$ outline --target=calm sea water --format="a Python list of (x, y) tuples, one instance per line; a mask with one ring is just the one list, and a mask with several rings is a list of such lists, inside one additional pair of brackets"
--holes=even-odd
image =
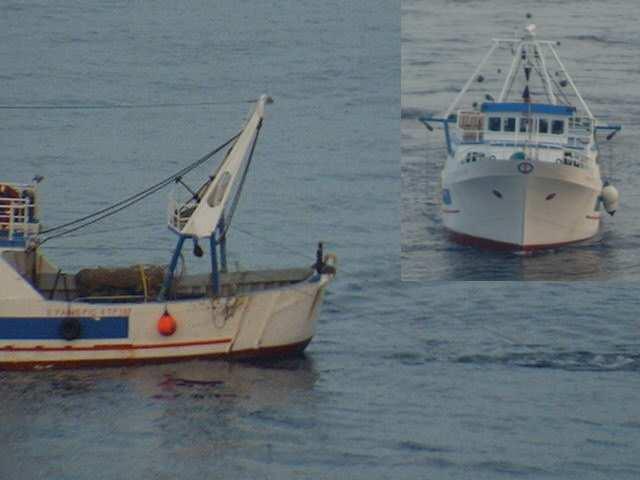
[[(400, 4), (386, 1), (302, 2), (257, 2), (147, 3), (6, 4), (2, 5), (0, 103), (7, 105), (135, 105), (212, 103), (216, 105), (68, 110), (2, 110), (0, 166), (13, 178), (28, 180), (36, 172), (48, 177), (42, 185), (46, 222), (53, 225), (99, 207), (175, 171), (235, 133), (245, 116), (246, 101), (265, 91), (274, 97), (230, 239), (232, 263), (244, 267), (310, 264), (320, 238), (340, 257), (340, 271), (320, 315), (318, 332), (305, 357), (266, 363), (191, 362), (134, 368), (0, 373), (1, 478), (151, 478), (447, 478), (637, 478), (639, 474), (640, 409), (637, 404), (640, 364), (636, 288), (623, 284), (458, 283), (400, 282), (399, 74)], [(163, 229), (165, 197), (161, 195), (93, 231), (100, 233), (47, 244), (48, 255), (63, 268), (135, 262), (165, 262), (175, 239)], [(460, 9), (492, 23), (474, 3), (431, 4), (440, 15)], [(403, 19), (418, 13), (427, 3), (403, 5)]]
[[(404, 279), (446, 280), (638, 280), (640, 276), (640, 235), (640, 199), (635, 188), (640, 171), (635, 155), (640, 145), (640, 124), (637, 117), (640, 101), (636, 86), (640, 78), (637, 56), (640, 34), (636, 26), (638, 15), (635, 3), (630, 1), (597, 2), (593, 1), (538, 2), (472, 1), (405, 1), (402, 6), (402, 273)], [(559, 54), (595, 116), (623, 124), (623, 133), (602, 148), (604, 159), (610, 159), (603, 170), (621, 192), (621, 207), (614, 217), (605, 218), (599, 235), (587, 243), (525, 256), (511, 253), (493, 253), (451, 243), (445, 233), (440, 215), (440, 175), (445, 157), (442, 131), (428, 132), (417, 120), (420, 114), (442, 112), (448, 107), (489, 48), (492, 37), (511, 38), (516, 28), (522, 28), (529, 22), (537, 23), (540, 38), (560, 41)], [(493, 83), (494, 71), (486, 71), (488, 87), (501, 84)], [(532, 21), (525, 18), (527, 11), (533, 15)]]

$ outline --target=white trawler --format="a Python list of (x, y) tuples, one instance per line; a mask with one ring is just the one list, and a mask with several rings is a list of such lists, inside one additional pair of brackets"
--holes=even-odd
[[(529, 25), (521, 38), (493, 40), (491, 48), (458, 95), (442, 116), (424, 116), (421, 120), (430, 131), (432, 122), (440, 122), (444, 128), (447, 156), (442, 175), (442, 199), (441, 212), (444, 225), (455, 241), (494, 248), (514, 250), (533, 250), (557, 246), (588, 239), (598, 233), (603, 209), (613, 215), (618, 205), (618, 191), (601, 176), (599, 142), (604, 134), (608, 142), (622, 128), (618, 125), (606, 124), (595, 118), (561, 61), (554, 47), (557, 42), (537, 40), (535, 25)], [(488, 91), (474, 93), (483, 97), (481, 102), (473, 99), (468, 107), (459, 106), (474, 83), (484, 83), (484, 75), (494, 76), (483, 71), (496, 51), (505, 47), (512, 56), (501, 90), (492, 95)]]
[[(54, 228), (42, 229), (39, 220), (38, 178), (30, 185), (0, 183), (0, 368), (21, 368), (135, 363), (211, 357), (279, 355), (302, 351), (314, 336), (315, 322), (325, 289), (335, 274), (333, 255), (324, 255), (320, 245), (313, 267), (261, 271), (227, 272), (225, 236), (250, 164), (269, 98), (263, 95), (243, 130), (225, 144), (178, 173), (151, 188), (93, 214)], [(41, 253), (38, 245), (52, 236), (67, 233), (116, 212), (165, 186), (182, 181), (182, 176), (227, 146), (231, 145), (224, 159), (199, 189), (190, 192), (190, 198), (182, 203), (172, 199), (169, 206), (169, 228), (177, 234), (178, 242), (168, 267), (139, 267), (127, 269), (86, 269), (69, 275), (54, 267)], [(202, 256), (203, 251), (197, 241), (206, 239), (210, 247), (211, 274), (186, 276), (175, 273), (185, 241), (193, 242), (195, 256)]]

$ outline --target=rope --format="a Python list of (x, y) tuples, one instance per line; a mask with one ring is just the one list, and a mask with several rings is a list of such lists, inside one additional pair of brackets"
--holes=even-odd
[[(113, 227), (106, 229), (99, 230), (95, 230), (90, 232), (85, 232), (73, 235), (67, 236), (70, 238), (75, 238), (90, 235), (98, 235), (135, 229), (140, 229), (152, 226), (156, 226), (157, 228), (158, 222), (154, 221), (150, 222), (132, 225), (126, 225), (119, 227)], [(52, 247), (55, 248), (60, 248), (58, 247)]]
[(551, 80), (556, 88), (556, 92), (562, 97), (561, 102), (564, 101), (565, 106), (566, 105), (571, 105), (571, 102), (567, 95), (556, 79), (550, 76)]
[(613, 166), (614, 158), (614, 147), (612, 141), (608, 140), (605, 145), (607, 150), (606, 155), (606, 167), (607, 172), (605, 172), (607, 180), (612, 180), (614, 177), (614, 170)]
[[(64, 230), (60, 233), (47, 237), (40, 241), (40, 245), (52, 239), (67, 235), (81, 229), (98, 222), (127, 208), (154, 194), (172, 183), (178, 178), (188, 173), (202, 164), (220, 151), (225, 148), (239, 137), (240, 132), (222, 145), (213, 150), (191, 164), (172, 175), (144, 190), (128, 197), (114, 204), (92, 213), (77, 219), (42, 231), (40, 235)], [(75, 227), (67, 229), (66, 228), (77, 224), (81, 224)]]
[(127, 203), (137, 201), (138, 198), (142, 199), (175, 181), (176, 178), (180, 177), (196, 168), (238, 138), (240, 132), (222, 145), (213, 150), (191, 164), (172, 175), (144, 190), (102, 209), (75, 220), (42, 231), (41, 234), (49, 233), (73, 225), (102, 214)]
[(145, 267), (141, 264), (138, 265), (141, 278), (141, 282), (143, 287), (144, 297), (144, 301), (146, 302), (148, 298), (148, 289), (147, 278), (145, 270)]

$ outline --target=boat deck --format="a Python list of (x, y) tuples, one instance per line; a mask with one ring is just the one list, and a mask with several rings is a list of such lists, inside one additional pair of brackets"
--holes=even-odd
[[(95, 303), (131, 303), (156, 301), (164, 275), (165, 266), (140, 266), (112, 269), (100, 268), (83, 270), (73, 273), (66, 273), (56, 269), (41, 254), (34, 255), (19, 251), (4, 251), (2, 256), (21, 276), (45, 298), (50, 300)], [(309, 279), (314, 273), (314, 268), (297, 268), (226, 272), (220, 274), (221, 296), (223, 297), (276, 288), (301, 282)], [(195, 274), (175, 277), (169, 298), (171, 300), (202, 298), (213, 296), (212, 279), (210, 274)]]

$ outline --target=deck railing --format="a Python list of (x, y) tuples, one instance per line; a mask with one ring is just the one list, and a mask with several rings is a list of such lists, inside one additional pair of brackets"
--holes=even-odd
[(482, 143), (484, 134), (484, 114), (476, 111), (459, 111), (457, 118), (457, 126), (459, 130), (461, 143)]
[(39, 224), (35, 219), (35, 207), (30, 198), (10, 198), (0, 197), (0, 233), (7, 237), (9, 240), (13, 240), (17, 237), (24, 237), (38, 233)]
[(186, 225), (197, 205), (192, 202), (180, 202), (177, 200), (174, 192), (173, 191), (169, 198), (167, 215), (168, 217), (168, 226), (178, 232), (182, 231)]

